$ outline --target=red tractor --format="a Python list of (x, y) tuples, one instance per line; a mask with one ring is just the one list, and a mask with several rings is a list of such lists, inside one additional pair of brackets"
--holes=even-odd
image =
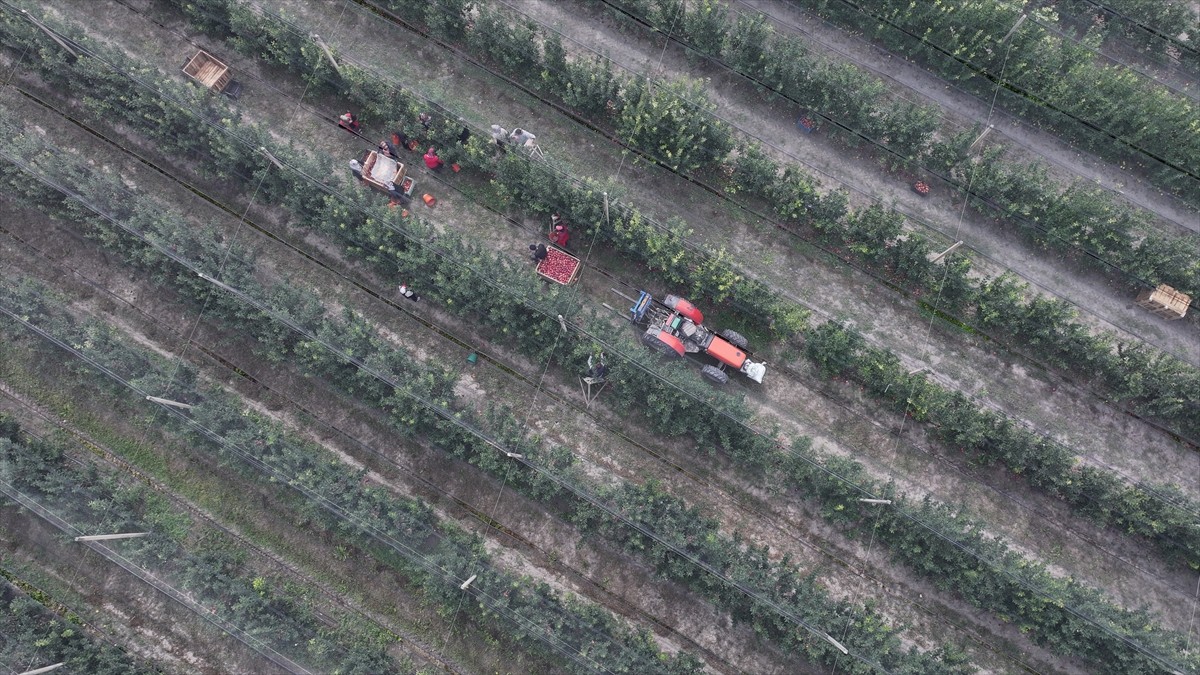
[(766, 370), (765, 364), (749, 360), (746, 337), (732, 330), (726, 329), (717, 334), (702, 325), (704, 315), (687, 300), (668, 294), (661, 303), (642, 290), (638, 299), (630, 309), (632, 323), (647, 326), (640, 339), (646, 346), (665, 355), (681, 357), (689, 353), (703, 353), (715, 359), (717, 363), (704, 365), (700, 373), (708, 379), (721, 384), (728, 382), (728, 369), (743, 373), (753, 381), (761, 383)]

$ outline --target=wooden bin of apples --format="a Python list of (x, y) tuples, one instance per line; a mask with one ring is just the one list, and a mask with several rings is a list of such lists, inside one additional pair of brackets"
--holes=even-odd
[(572, 284), (577, 280), (582, 267), (581, 261), (567, 252), (552, 245), (547, 245), (547, 257), (538, 263), (536, 270), (539, 275), (551, 281), (564, 285)]

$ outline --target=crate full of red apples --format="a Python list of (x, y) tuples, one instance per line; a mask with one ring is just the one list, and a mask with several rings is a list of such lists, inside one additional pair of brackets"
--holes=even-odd
[(560, 249), (553, 246), (547, 246), (547, 257), (539, 262), (536, 269), (539, 275), (547, 279), (563, 285), (568, 285), (576, 281), (579, 275), (582, 265), (579, 259)]

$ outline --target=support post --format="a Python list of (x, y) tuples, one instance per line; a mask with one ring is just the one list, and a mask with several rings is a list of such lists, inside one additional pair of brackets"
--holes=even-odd
[(65, 665), (65, 662), (61, 662), (36, 669), (23, 672), (19, 675), (39, 675), (53, 671)]
[(983, 130), (979, 136), (974, 140), (967, 150), (968, 154), (975, 152), (984, 139), (994, 130), (994, 124), (989, 124), (987, 128)]
[(830, 635), (824, 633), (824, 638), (833, 645), (840, 651), (844, 654), (848, 654), (848, 649)]
[(938, 254), (932, 257), (929, 262), (933, 263), (938, 261), (961, 246), (965, 242), (960, 240), (945, 250)]
[(466, 590), (470, 585), (478, 576), (473, 574), (464, 582), (460, 586), (460, 590)]
[(888, 505), (892, 504), (892, 500), (888, 499), (879, 499), (861, 498), (856, 501), (861, 503), (872, 504), (884, 505)]
[(609, 204), (608, 195), (606, 191), (602, 193), (604, 201), (604, 213), (606, 222), (606, 226), (611, 226), (609, 215)]
[(313, 41), (320, 47), (335, 69), (340, 75), (341, 73), (340, 67), (333, 55), (331, 49), (326, 45), (319, 35), (314, 33), (312, 36)]
[(928, 367), (920, 367), (909, 371), (908, 376), (913, 376), (923, 372), (927, 372), (929, 370)]
[(74, 57), (79, 58), (79, 54), (55, 33), (36, 19), (26, 10), (22, 9), (21, 12), (36, 26), (48, 35), (62, 47), (72, 54)]
[(565, 334), (569, 332), (563, 315), (559, 314), (557, 318), (562, 329)]
[(147, 536), (151, 532), (135, 532), (133, 533), (124, 533), (101, 535), (93, 535), (74, 537), (75, 542), (102, 541), (133, 538), (137, 538)]
[(189, 410), (193, 409), (193, 405), (178, 402), (171, 400), (153, 396), (145, 396), (146, 400), (157, 403), (171, 406), (183, 409)]
[(286, 170), (286, 167), (271, 153), (264, 147), (260, 146), (259, 150), (278, 168), (281, 170)]
[[(579, 379), (582, 393), (585, 399), (586, 407), (590, 408), (591, 404), (595, 401), (603, 390), (607, 385), (607, 380), (600, 380), (590, 377), (580, 377)], [(593, 391), (593, 387), (598, 384), (601, 386)]]
[(219, 281), (214, 278), (207, 275), (201, 272), (202, 273), (197, 273), (199, 277), (231, 293), (236, 293), (233, 288), (224, 283)]
[(1000, 43), (1006, 42), (1018, 29), (1024, 22), (1029, 16), (1023, 13), (1018, 19), (1010, 30), (1000, 41)]
[(520, 454), (507, 451), (505, 451), (506, 456), (510, 458), (519, 459), (517, 460), (524, 459), (524, 456)]

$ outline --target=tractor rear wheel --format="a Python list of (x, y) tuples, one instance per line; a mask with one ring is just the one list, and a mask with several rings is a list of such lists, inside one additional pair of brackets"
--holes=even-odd
[(682, 352), (683, 348), (678, 339), (668, 334), (666, 336), (670, 341), (663, 339), (658, 332), (643, 332), (641, 339), (644, 345), (661, 354), (678, 358), (683, 356)]
[(707, 379), (718, 384), (726, 384), (729, 379), (728, 373), (722, 369), (712, 365), (705, 365), (701, 370), (701, 375)]
[(724, 329), (718, 334), (723, 338), (730, 343), (742, 350), (747, 350), (748, 346), (748, 340), (744, 336), (737, 332), (730, 329)]

